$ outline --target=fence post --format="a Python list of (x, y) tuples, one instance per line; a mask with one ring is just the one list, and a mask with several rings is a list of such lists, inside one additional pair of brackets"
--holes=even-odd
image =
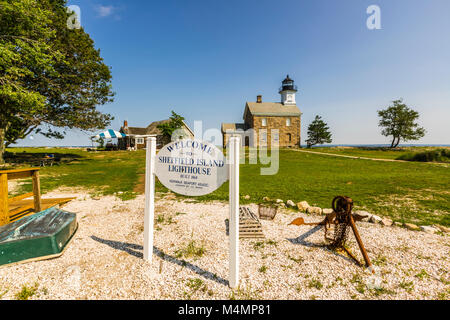
[(231, 136), (229, 146), (229, 209), (230, 216), (229, 219), (230, 223), (229, 242), (230, 247), (229, 248), (229, 286), (232, 288), (236, 288), (239, 284), (239, 169), (240, 159), (239, 155), (240, 147), (240, 137), (232, 137)]
[(42, 211), (41, 202), (40, 181), (39, 170), (34, 170), (32, 173), (32, 186), (33, 190), (34, 208), (35, 212), (40, 212)]
[(8, 182), (7, 175), (6, 173), (2, 174), (0, 172), (0, 226), (4, 225), (9, 223), (9, 211), (8, 192)]
[(145, 206), (144, 229), (144, 234), (143, 257), (145, 261), (152, 262), (153, 246), (154, 220), (154, 208), (155, 186), (155, 169), (156, 147), (156, 137), (148, 137), (146, 143), (146, 162), (145, 185)]

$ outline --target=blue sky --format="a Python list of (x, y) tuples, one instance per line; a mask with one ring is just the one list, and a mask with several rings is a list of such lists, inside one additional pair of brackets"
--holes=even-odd
[[(220, 128), (221, 122), (241, 122), (245, 101), (255, 101), (257, 94), (263, 94), (263, 101), (280, 101), (278, 89), (286, 74), (290, 75), (299, 87), (297, 103), (302, 112), (302, 144), (306, 138), (307, 126), (318, 113), (331, 127), (334, 144), (367, 144), (388, 143), (389, 139), (382, 136), (378, 124), (377, 110), (388, 106), (393, 99), (401, 98), (421, 114), (419, 123), (427, 129), (427, 135), (415, 143), (434, 144), (450, 144), (450, 0), (339, 0), (244, 0), (210, 1), (74, 0), (68, 2), (81, 8), (81, 23), (100, 49), (106, 63), (112, 67), (115, 102), (100, 108), (116, 117), (111, 127), (118, 130), (125, 119), (132, 126), (147, 126), (150, 122), (168, 118), (172, 109), (184, 116), (191, 127), (195, 120), (202, 120), (204, 128)], [(51, 140), (38, 136), (20, 141), (19, 145), (90, 145), (89, 133), (71, 132), (65, 140)], [(381, 10), (381, 30), (369, 30), (366, 25), (368, 5), (377, 4)]]

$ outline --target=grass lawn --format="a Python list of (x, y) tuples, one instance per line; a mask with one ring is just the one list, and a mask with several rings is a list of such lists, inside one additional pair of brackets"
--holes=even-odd
[[(123, 192), (119, 195), (123, 200), (135, 198), (140, 175), (143, 176), (145, 169), (145, 151), (130, 152), (126, 151), (102, 152), (89, 152), (78, 149), (48, 148), (9, 148), (9, 152), (21, 153), (25, 152), (38, 154), (55, 154), (55, 157), (64, 157), (69, 162), (59, 165), (55, 165), (51, 167), (42, 167), (40, 171), (42, 193), (50, 191), (59, 187), (82, 188), (89, 189), (94, 194), (102, 195), (113, 194), (117, 192)], [(31, 191), (31, 180), (23, 186), (23, 191)]]
[[(240, 191), (242, 196), (251, 195), (251, 202), (259, 202), (266, 196), (275, 199), (292, 200), (296, 202), (306, 200), (311, 205), (329, 208), (335, 195), (348, 195), (355, 201), (355, 209), (363, 209), (382, 216), (389, 216), (397, 221), (428, 225), (436, 223), (450, 227), (450, 170), (448, 166), (414, 162), (386, 162), (334, 157), (317, 154), (302, 153), (294, 150), (280, 150), (280, 169), (276, 176), (260, 176), (261, 165), (241, 164)], [(129, 152), (124, 151), (110, 152), (89, 152), (73, 149), (25, 149), (13, 148), (11, 152), (59, 153), (74, 158), (71, 162), (57, 166), (41, 168), (41, 185), (44, 192), (63, 186), (88, 188), (97, 194), (111, 194), (122, 191), (118, 196), (125, 200), (143, 192), (143, 175), (145, 167), (145, 151)], [(220, 200), (228, 200), (228, 182), (212, 194), (192, 199), (195, 201)], [(157, 183), (157, 191), (167, 191), (161, 184)], [(31, 184), (25, 184), (24, 189), (31, 190)], [(376, 154), (375, 158), (383, 157)]]
[(445, 148), (450, 149), (450, 148), (446, 147), (436, 148), (438, 147), (404, 147), (393, 149), (387, 148), (365, 147), (319, 147), (315, 148), (307, 149), (304, 150), (326, 153), (342, 155), (350, 156), (371, 158), (386, 159), (396, 159), (407, 154)]

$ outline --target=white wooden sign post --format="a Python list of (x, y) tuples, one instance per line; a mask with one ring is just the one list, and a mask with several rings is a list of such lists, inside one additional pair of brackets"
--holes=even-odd
[(229, 221), (229, 284), (231, 288), (237, 288), (239, 281), (239, 159), (240, 141), (239, 137), (231, 137), (229, 147), (229, 214), (230, 212)]
[(230, 138), (228, 157), (228, 169), (225, 163), (223, 153), (213, 145), (207, 142), (188, 139), (172, 142), (161, 148), (156, 156), (156, 137), (149, 137), (146, 144), (145, 208), (144, 229), (144, 260), (151, 262), (153, 250), (154, 215), (155, 179), (156, 175), (162, 184), (174, 192), (185, 195), (196, 196), (208, 194), (219, 188), (226, 180), (230, 179), (229, 188), (229, 247), (230, 251), (229, 258), (229, 286), (235, 289), (239, 283), (239, 163), (240, 137), (234, 137)]
[(144, 228), (144, 244), (143, 248), (144, 254), (144, 260), (152, 262), (153, 244), (154, 222), (154, 208), (155, 186), (155, 169), (156, 147), (156, 137), (147, 138), (146, 145), (146, 164), (145, 187), (145, 205)]

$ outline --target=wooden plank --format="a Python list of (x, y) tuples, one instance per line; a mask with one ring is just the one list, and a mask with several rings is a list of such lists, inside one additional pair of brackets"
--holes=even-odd
[(243, 239), (263, 239), (266, 237), (262, 235), (261, 236), (257, 235), (259, 236), (253, 236), (255, 235), (249, 236), (245, 235), (241, 235), (240, 238)]
[[(10, 219), (9, 223), (16, 221), (24, 217), (35, 213), (34, 208), (34, 200), (21, 200), (9, 204), (9, 219)], [(57, 205), (62, 205), (76, 198), (59, 198), (43, 199), (41, 200), (42, 204), (42, 211)]]
[(14, 219), (16, 215), (18, 215), (23, 212), (31, 210), (34, 208), (34, 204), (27, 204), (29, 205), (22, 206), (13, 210), (9, 211), (9, 215), (10, 219)]
[(9, 215), (8, 188), (8, 179), (7, 174), (0, 174), (0, 226), (4, 225), (9, 223)]
[(34, 171), (23, 171), (19, 172), (13, 173), (8, 173), (8, 179), (11, 180), (22, 179), (31, 177)]
[(255, 223), (250, 223), (246, 224), (240, 224), (240, 227), (261, 227), (261, 224)]
[(32, 167), (34, 168), (17, 169), (7, 170), (0, 170), (0, 174), (4, 174), (5, 173), (9, 175), (10, 174), (23, 172), (38, 171), (39, 171), (40, 168), (36, 167)]
[[(43, 210), (52, 206), (54, 206), (60, 204), (64, 204), (76, 198), (74, 197), (71, 197), (67, 198), (41, 198), (41, 203)], [(34, 203), (34, 200), (21, 200), (19, 201), (10, 203), (10, 210), (14, 209), (14, 207), (18, 207), (23, 206)]]
[(33, 171), (32, 179), (33, 181), (33, 186), (34, 202), (34, 206), (35, 212), (39, 212), (42, 211), (41, 200), (40, 186), (39, 171), (37, 170), (38, 171)]
[(29, 207), (31, 208), (20, 208), (22, 209), (17, 211), (19, 212), (15, 214), (10, 216), (10, 223), (14, 222), (23, 218), (30, 215), (35, 214), (33, 207)]
[(33, 192), (29, 192), (31, 193), (28, 193), (18, 196), (11, 198), (8, 199), (9, 204), (10, 203), (22, 200), (33, 196), (34, 195)]
[(262, 228), (260, 227), (250, 227), (242, 228), (241, 226), (240, 230), (262, 230)]

